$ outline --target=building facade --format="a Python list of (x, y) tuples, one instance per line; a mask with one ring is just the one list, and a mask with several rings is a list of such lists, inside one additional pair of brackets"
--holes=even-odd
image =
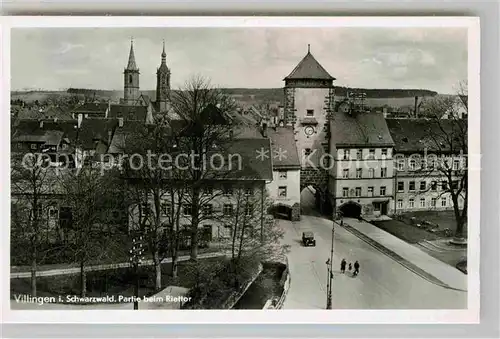
[(393, 185), (394, 181), (393, 150), (394, 144), (382, 114), (377, 113), (355, 112), (341, 109), (335, 113), (331, 122), (331, 130), (332, 134), (330, 140), (334, 165), (330, 171), (329, 189), (335, 212), (339, 212), (345, 216), (356, 217), (360, 216), (368, 218), (391, 214), (393, 209)]
[(273, 200), (276, 213), (284, 214), (293, 221), (300, 221), (300, 197), (301, 193), (300, 182), (300, 174), (301, 166), (294, 138), (294, 130), (290, 127), (280, 127), (276, 126), (269, 129), (268, 134), (271, 141), (271, 147), (273, 155), (273, 162), (272, 166), (273, 172), (273, 181), (266, 185), (270, 196)]
[[(387, 123), (395, 142), (395, 154), (394, 161), (395, 171), (394, 186), (395, 202), (394, 213), (434, 210), (451, 210), (455, 207), (449, 190), (455, 190), (461, 186), (460, 180), (466, 175), (464, 164), (465, 158), (459, 154), (459, 149), (452, 150), (447, 143), (439, 142), (440, 138), (446, 135), (444, 131), (451, 131), (452, 123), (444, 120), (440, 122), (424, 119), (386, 119)], [(458, 200), (458, 206), (462, 210), (464, 202), (463, 195)], [(450, 171), (443, 167), (448, 166)], [(449, 172), (452, 177), (447, 177)]]

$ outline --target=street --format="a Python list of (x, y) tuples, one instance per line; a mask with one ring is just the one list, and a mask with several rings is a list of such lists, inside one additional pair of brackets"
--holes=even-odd
[[(467, 307), (467, 293), (444, 288), (422, 278), (339, 226), (335, 226), (333, 269), (334, 273), (333, 286), (333, 308), (338, 309), (454, 309)], [(289, 261), (291, 278), (291, 285), (284, 304), (284, 309), (326, 309), (327, 268), (326, 261), (330, 256), (332, 229), (333, 222), (316, 214), (313, 210), (305, 207), (306, 215), (302, 215), (300, 223), (280, 219), (278, 224), (286, 230), (284, 242), (290, 245)], [(358, 260), (360, 264), (360, 274), (354, 279), (348, 271), (344, 274), (340, 274), (340, 262), (344, 257), (348, 263)], [(301, 243), (302, 231), (313, 231), (316, 239), (316, 247), (303, 247)]]

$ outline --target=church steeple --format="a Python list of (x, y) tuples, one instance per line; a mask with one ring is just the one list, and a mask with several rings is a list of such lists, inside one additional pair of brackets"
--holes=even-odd
[(160, 66), (157, 70), (157, 80), (156, 97), (156, 101), (159, 107), (159, 111), (163, 111), (167, 110), (167, 101), (169, 100), (170, 92), (170, 71), (166, 63), (165, 41), (163, 41), (163, 49), (161, 55), (161, 62)]
[(124, 70), (124, 103), (130, 105), (135, 105), (139, 96), (139, 70), (136, 64), (134, 51), (133, 44), (133, 40), (131, 40), (131, 43), (129, 55), (127, 67)]
[(166, 64), (166, 59), (165, 46), (165, 42), (163, 39), (163, 50), (161, 55), (162, 59), (162, 63), (161, 61), (162, 64)]
[(136, 65), (134, 52), (133, 45), (133, 40), (131, 40), (131, 44), (130, 48), (129, 57), (128, 61), (127, 70), (138, 70)]

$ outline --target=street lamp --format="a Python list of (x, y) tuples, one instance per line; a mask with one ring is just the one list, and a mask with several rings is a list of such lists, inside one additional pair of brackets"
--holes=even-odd
[(327, 269), (327, 304), (326, 309), (332, 309), (332, 296), (333, 274), (333, 261), (334, 239), (334, 224), (336, 223), (333, 223), (332, 228), (332, 236), (331, 249), (331, 253), (330, 258), (326, 261)]
[(129, 251), (130, 255), (130, 261), (134, 269), (135, 280), (134, 295), (134, 310), (138, 310), (139, 286), (139, 265), (143, 262), (144, 258), (142, 255), (144, 251), (142, 244), (142, 235), (137, 239), (133, 237), (133, 241), (132, 249)]

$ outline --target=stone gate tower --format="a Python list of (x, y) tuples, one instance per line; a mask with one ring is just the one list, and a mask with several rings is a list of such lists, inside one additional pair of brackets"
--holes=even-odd
[(123, 103), (127, 105), (135, 105), (140, 95), (139, 90), (139, 69), (137, 68), (135, 58), (133, 46), (133, 42), (131, 42), (129, 57), (127, 66), (124, 70), (124, 94)]
[(327, 72), (313, 56), (308, 45), (308, 50), (306, 55), (285, 79), (284, 95), (285, 99), (284, 108), (284, 116), (285, 124), (293, 126), (297, 148), (301, 162), (301, 190), (310, 185), (316, 187), (318, 203), (321, 209), (326, 205), (328, 181), (328, 174), (321, 163), (321, 159), (327, 161), (326, 168), (331, 165), (327, 162), (331, 158), (322, 156), (329, 152), (329, 120), (333, 116), (334, 106), (334, 96), (333, 77)]

